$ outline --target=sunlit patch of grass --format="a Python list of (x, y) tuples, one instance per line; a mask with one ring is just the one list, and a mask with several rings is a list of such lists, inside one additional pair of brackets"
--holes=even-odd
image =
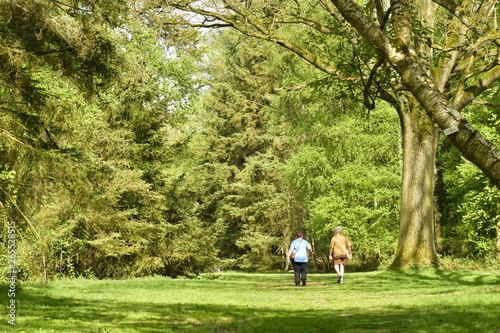
[[(0, 325), (0, 331), (53, 333), (64, 332), (306, 332), (468, 332), (500, 332), (497, 307), (500, 302), (500, 275), (476, 272), (458, 272), (438, 270), (409, 270), (400, 272), (377, 272), (346, 274), (345, 284), (337, 284), (333, 274), (310, 274), (306, 287), (294, 287), (290, 273), (253, 273), (225, 272), (211, 278), (177, 279), (159, 277), (125, 280), (70, 280), (54, 281), (47, 284), (35, 283), (19, 283), (19, 292), (16, 296), (19, 306), (15, 327), (7, 323), (7, 315)], [(8, 304), (7, 293), (3, 292), (0, 296), (2, 304)]]

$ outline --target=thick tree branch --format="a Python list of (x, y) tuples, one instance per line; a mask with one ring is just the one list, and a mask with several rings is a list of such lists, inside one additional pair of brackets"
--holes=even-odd
[[(267, 18), (259, 20), (264, 24), (268, 25), (277, 24), (301, 24), (310, 27), (319, 32), (329, 34), (339, 34), (339, 32), (336, 28), (323, 25), (317, 21), (304, 17), (299, 16), (297, 17), (287, 17)], [(208, 24), (204, 23), (188, 23), (188, 25), (194, 27), (213, 28), (234, 26), (234, 24), (224, 23), (212, 23)]]
[(495, 82), (500, 79), (500, 65), (497, 65), (489, 71), (484, 74), (481, 79), (478, 80), (477, 83), (465, 89), (461, 94), (457, 95), (453, 102), (453, 106), (458, 110), (460, 110), (472, 102), (477, 97), (482, 93), (488, 89)]
[(399, 74), (403, 83), (411, 92), (430, 116), (442, 130), (456, 127), (458, 131), (448, 136), (453, 143), (463, 154), (483, 171), (496, 185), (500, 187), (500, 150), (487, 140), (466, 121), (438, 89), (433, 81), (419, 63), (415, 55), (397, 40), (390, 40), (384, 35), (377, 25), (365, 16), (361, 8), (354, 2), (350, 0), (331, 0), (344, 17), (358, 32), (365, 40), (376, 48), (378, 52), (384, 55)]

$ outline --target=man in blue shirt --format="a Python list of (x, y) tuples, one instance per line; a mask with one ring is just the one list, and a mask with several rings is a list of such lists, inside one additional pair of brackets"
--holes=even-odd
[(303, 232), (297, 232), (296, 237), (298, 238), (291, 242), (288, 257), (291, 261), (294, 269), (295, 283), (296, 286), (300, 286), (300, 281), (302, 281), (302, 286), (306, 286), (308, 259), (307, 250), (313, 255), (313, 251), (310, 245), (303, 237)]

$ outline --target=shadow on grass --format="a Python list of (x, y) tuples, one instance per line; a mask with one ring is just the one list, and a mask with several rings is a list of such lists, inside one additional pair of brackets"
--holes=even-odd
[(400, 279), (404, 279), (408, 282), (421, 284), (422, 283), (431, 283), (468, 286), (475, 286), (486, 285), (496, 286), (500, 285), (500, 275), (474, 272), (460, 271), (450, 271), (438, 269), (426, 268), (421, 269), (410, 269), (398, 271), (394, 271), (393, 279), (399, 277)]
[[(220, 304), (185, 303), (182, 299), (170, 303), (133, 301), (127, 302), (110, 299), (98, 299), (94, 300), (48, 295), (46, 291), (47, 286), (36, 286), (30, 289), (28, 294), (21, 293), (19, 297), (20, 310), (17, 325), (13, 327), (7, 324), (7, 318), (0, 326), (0, 331), (35, 332), (142, 332), (149, 333), (168, 332), (337, 332), (500, 332), (500, 323), (498, 319), (498, 303), (490, 301), (483, 304), (471, 302), (464, 305), (450, 303), (444, 300), (427, 305), (412, 304), (410, 299), (386, 305), (382, 303), (364, 307), (351, 307), (348, 298), (351, 293), (362, 297), (365, 293), (385, 297), (381, 292), (392, 287), (395, 291), (403, 285), (416, 293), (428, 283), (443, 284), (452, 291), (454, 286), (463, 285), (477, 286), (482, 285), (490, 286), (496, 299), (500, 299), (500, 290), (493, 287), (499, 284), (499, 276), (489, 276), (470, 278), (466, 273), (438, 272), (431, 274), (425, 272), (410, 271), (402, 273), (389, 272), (373, 275), (352, 275), (352, 284), (336, 285), (331, 282), (309, 286), (305, 288), (281, 287), (285, 297), (290, 297), (290, 304), (298, 302), (302, 293), (329, 291), (326, 297), (331, 297), (333, 288), (339, 288), (332, 306), (315, 307), (313, 303), (305, 303), (303, 310), (293, 311), (269, 305), (257, 307), (251, 304), (247, 306), (235, 306)], [(238, 284), (242, 282), (264, 283), (270, 279), (265, 275), (247, 275), (243, 276), (234, 276), (234, 280), (220, 282)], [(312, 275), (311, 279), (330, 281), (332, 276)], [(2, 295), (2, 304), (6, 304)], [(364, 291), (355, 290), (362, 287)]]

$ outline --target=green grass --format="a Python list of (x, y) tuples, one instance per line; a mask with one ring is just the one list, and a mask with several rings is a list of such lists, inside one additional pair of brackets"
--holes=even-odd
[[(336, 284), (334, 274), (309, 274), (307, 287), (293, 287), (291, 273), (277, 273), (261, 274), (226, 272), (213, 279), (174, 279), (158, 277), (124, 280), (69, 280), (55, 281), (48, 284), (34, 283), (18, 283), (17, 288), (18, 313), (15, 326), (9, 325), (5, 306), (0, 331), (9, 332), (268, 332), (456, 332), (500, 332), (500, 274), (425, 270), (421, 271), (354, 273), (346, 275), (345, 284)], [(1, 304), (8, 305), (6, 285), (2, 284)]]

